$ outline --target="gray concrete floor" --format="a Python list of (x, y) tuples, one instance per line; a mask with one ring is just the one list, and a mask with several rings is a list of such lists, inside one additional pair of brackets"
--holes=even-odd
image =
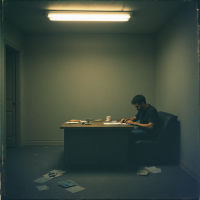
[[(2, 167), (2, 199), (91, 199), (150, 199), (198, 199), (199, 193), (199, 186), (197, 181), (177, 165), (169, 165), (155, 166), (161, 169), (162, 172), (157, 174), (149, 173), (148, 176), (139, 176), (136, 174), (139, 169), (144, 169), (145, 166), (130, 166), (126, 169), (75, 169), (69, 169), (66, 173), (43, 184), (33, 182), (33, 180), (41, 177), (51, 170), (56, 169), (66, 170), (64, 164), (63, 156), (64, 156), (64, 146), (25, 146), (22, 148), (8, 148), (5, 163)], [(58, 185), (58, 181), (71, 180), (86, 189), (76, 193), (72, 193), (66, 190), (62, 187)], [(35, 186), (45, 185), (50, 189), (42, 191), (39, 191)]]

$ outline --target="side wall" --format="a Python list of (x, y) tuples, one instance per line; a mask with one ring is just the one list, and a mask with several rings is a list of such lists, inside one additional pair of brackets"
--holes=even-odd
[(24, 122), (27, 144), (38, 144), (42, 142), (45, 144), (60, 144), (63, 140), (63, 130), (59, 129), (60, 125), (71, 118), (84, 119), (88, 118), (95, 119), (105, 119), (106, 115), (111, 115), (113, 119), (120, 119), (123, 117), (130, 117), (137, 113), (135, 109), (130, 103), (134, 95), (141, 93), (145, 95), (149, 103), (155, 105), (155, 36), (150, 34), (145, 35), (141, 34), (28, 34), (25, 40), (25, 73), (23, 78), (25, 83), (24, 104), (21, 108), (25, 114)]
[(197, 42), (197, 16), (195, 3), (185, 3), (185, 6), (173, 17), (167, 23), (159, 32), (157, 36), (157, 41), (156, 86), (156, 106), (159, 111), (165, 111), (177, 115), (181, 125), (180, 148), (181, 155), (180, 156), (180, 165), (197, 178), (199, 162), (199, 121), (199, 80), (198, 65)]

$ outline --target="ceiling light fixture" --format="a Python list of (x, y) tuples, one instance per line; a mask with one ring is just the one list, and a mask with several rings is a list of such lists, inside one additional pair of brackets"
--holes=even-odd
[(90, 11), (47, 11), (46, 13), (48, 18), (52, 21), (114, 21), (112, 22), (119, 21), (128, 21), (130, 18), (130, 13), (128, 12), (110, 12)]

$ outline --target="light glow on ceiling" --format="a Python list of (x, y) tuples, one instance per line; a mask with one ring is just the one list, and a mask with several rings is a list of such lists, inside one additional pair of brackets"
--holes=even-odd
[(47, 11), (47, 17), (52, 21), (110, 21), (114, 22), (119, 21), (128, 21), (130, 18), (130, 13), (128, 12), (102, 12), (96, 11), (98, 12), (78, 11)]

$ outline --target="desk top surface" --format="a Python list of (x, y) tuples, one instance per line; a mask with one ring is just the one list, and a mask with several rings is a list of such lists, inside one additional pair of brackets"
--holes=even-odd
[(76, 129), (76, 128), (79, 129), (95, 128), (107, 129), (105, 128), (112, 129), (129, 129), (135, 127), (131, 125), (106, 125), (102, 124), (104, 123), (104, 121), (100, 122), (93, 122), (92, 120), (91, 125), (82, 125), (81, 123), (75, 124), (69, 124), (65, 123), (62, 125), (61, 125), (60, 129), (71, 129), (69, 128)]

